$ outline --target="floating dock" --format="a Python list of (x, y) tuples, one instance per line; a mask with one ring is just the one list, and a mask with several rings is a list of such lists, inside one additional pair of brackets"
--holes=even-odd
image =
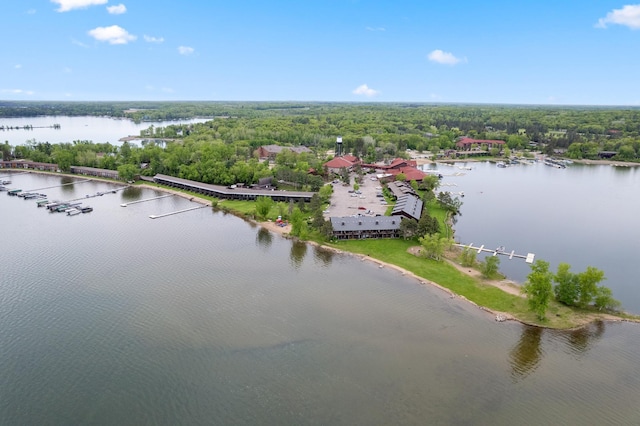
[(164, 195), (146, 199), (133, 201), (128, 203), (125, 203), (121, 204), (121, 207), (126, 207), (129, 205), (145, 202), (160, 199), (175, 196), (172, 194), (167, 194), (169, 195)]
[(210, 207), (207, 205), (202, 205), (194, 207), (193, 207), (173, 212), (156, 215), (150, 215), (149, 218), (154, 219), (160, 218), (168, 216), (186, 212), (190, 211), (207, 207)]
[(42, 190), (54, 188), (61, 187), (69, 185), (77, 184), (82, 183), (89, 182), (92, 180), (88, 179), (83, 180), (77, 181), (76, 181), (58, 185), (29, 190), (29, 192)]
[(477, 253), (485, 252), (488, 253), (492, 253), (492, 256), (501, 255), (508, 256), (509, 259), (518, 258), (525, 259), (525, 262), (530, 264), (534, 262), (535, 254), (531, 253), (527, 253), (527, 255), (516, 254), (514, 249), (510, 252), (506, 251), (502, 248), (492, 249), (485, 248), (484, 244), (478, 247), (474, 246), (473, 247), (473, 243), (467, 244), (454, 243), (454, 245), (459, 247), (468, 249), (477, 250)]

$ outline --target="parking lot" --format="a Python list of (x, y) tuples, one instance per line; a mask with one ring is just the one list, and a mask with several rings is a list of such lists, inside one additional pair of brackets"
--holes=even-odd
[(370, 175), (365, 175), (363, 181), (358, 190), (360, 194), (354, 192), (353, 184), (354, 180), (352, 175), (351, 181), (351, 185), (345, 187), (341, 182), (333, 183), (333, 194), (330, 200), (330, 205), (324, 214), (325, 218), (332, 217), (344, 217), (362, 214), (369, 216), (384, 215), (388, 206), (383, 203), (385, 199), (376, 196), (382, 189), (378, 180), (372, 180)]

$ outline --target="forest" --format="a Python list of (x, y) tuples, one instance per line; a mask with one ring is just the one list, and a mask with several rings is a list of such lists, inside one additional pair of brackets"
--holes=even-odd
[[(161, 173), (214, 184), (254, 183), (262, 177), (273, 176), (300, 188), (315, 189), (322, 184), (324, 162), (331, 158), (336, 138), (342, 136), (345, 149), (367, 162), (382, 161), (406, 155), (408, 149), (432, 155), (455, 148), (455, 141), (462, 136), (480, 139), (497, 139), (506, 141), (510, 153), (530, 150), (577, 159), (596, 159), (606, 152), (609, 158), (622, 161), (640, 162), (640, 107), (560, 107), (546, 106), (367, 103), (259, 102), (0, 102), (0, 125), (2, 117), (54, 116), (58, 115), (124, 117), (150, 124), (139, 136), (150, 139), (140, 145), (127, 143), (117, 145), (78, 140), (53, 145), (47, 141), (31, 140), (19, 146), (2, 145), (3, 159), (28, 159), (33, 161), (57, 163), (63, 171), (73, 165), (118, 169), (124, 175), (136, 174), (151, 175)], [(294, 154), (286, 150), (278, 155), (272, 167), (256, 158), (255, 151), (259, 146), (272, 144), (286, 146), (307, 146), (312, 153)], [(153, 126), (160, 120), (195, 118), (212, 118), (205, 123), (162, 127)]]

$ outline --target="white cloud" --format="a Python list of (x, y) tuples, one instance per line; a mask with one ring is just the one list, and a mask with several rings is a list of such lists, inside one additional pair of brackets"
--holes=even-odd
[(125, 5), (123, 4), (117, 4), (119, 5), (109, 6), (106, 8), (109, 14), (113, 14), (115, 15), (122, 14), (126, 13), (127, 10)]
[(107, 42), (110, 44), (127, 44), (128, 42), (136, 40), (137, 36), (129, 34), (126, 30), (116, 25), (108, 27), (98, 27), (94, 29), (89, 31), (88, 34), (93, 37), (97, 40)]
[(175, 91), (174, 89), (166, 87), (163, 87), (161, 90), (162, 92), (167, 93), (174, 93)]
[(75, 39), (72, 39), (71, 42), (76, 45), (85, 48), (89, 48), (89, 46), (84, 43), (81, 42)]
[(21, 94), (32, 95), (36, 92), (31, 91), (27, 91), (20, 89), (4, 89), (0, 91), (3, 93), (17, 94)]
[(594, 26), (598, 28), (607, 28), (608, 23), (609, 24), (623, 25), (635, 30), (640, 28), (640, 4), (635, 5), (626, 5), (621, 8), (623, 9), (615, 9), (608, 13), (604, 18), (600, 18)]
[(143, 37), (146, 42), (153, 43), (160, 43), (164, 42), (164, 38), (162, 37), (156, 37), (145, 35)]
[(28, 9), (26, 13), (30, 15), (36, 14), (36, 9)]
[(466, 62), (466, 59), (462, 59), (455, 57), (452, 53), (443, 51), (439, 49), (437, 49), (428, 54), (428, 59), (437, 63), (449, 65), (454, 65), (463, 61)]
[(22, 65), (21, 64), (17, 64), (13, 67), (16, 69), (21, 69), (22, 67)]
[(364, 28), (368, 31), (382, 31), (382, 32), (386, 31), (386, 28), (382, 27), (370, 27), (368, 26)]
[(81, 9), (96, 5), (106, 4), (109, 0), (51, 0), (51, 2), (59, 5), (58, 12), (65, 12), (70, 11), (76, 9)]
[(363, 95), (368, 97), (372, 97), (380, 93), (380, 92), (371, 88), (369, 88), (367, 84), (362, 84), (352, 91), (353, 94), (359, 95)]
[(182, 55), (188, 56), (189, 55), (193, 54), (195, 50), (194, 48), (186, 46), (179, 46), (178, 48), (178, 52)]

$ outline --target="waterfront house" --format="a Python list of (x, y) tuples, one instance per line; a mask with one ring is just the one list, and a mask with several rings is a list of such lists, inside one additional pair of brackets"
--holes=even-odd
[(330, 218), (333, 229), (333, 237), (339, 240), (375, 238), (373, 239), (388, 238), (400, 238), (400, 228), (401, 216), (357, 216), (355, 217), (332, 217)]

